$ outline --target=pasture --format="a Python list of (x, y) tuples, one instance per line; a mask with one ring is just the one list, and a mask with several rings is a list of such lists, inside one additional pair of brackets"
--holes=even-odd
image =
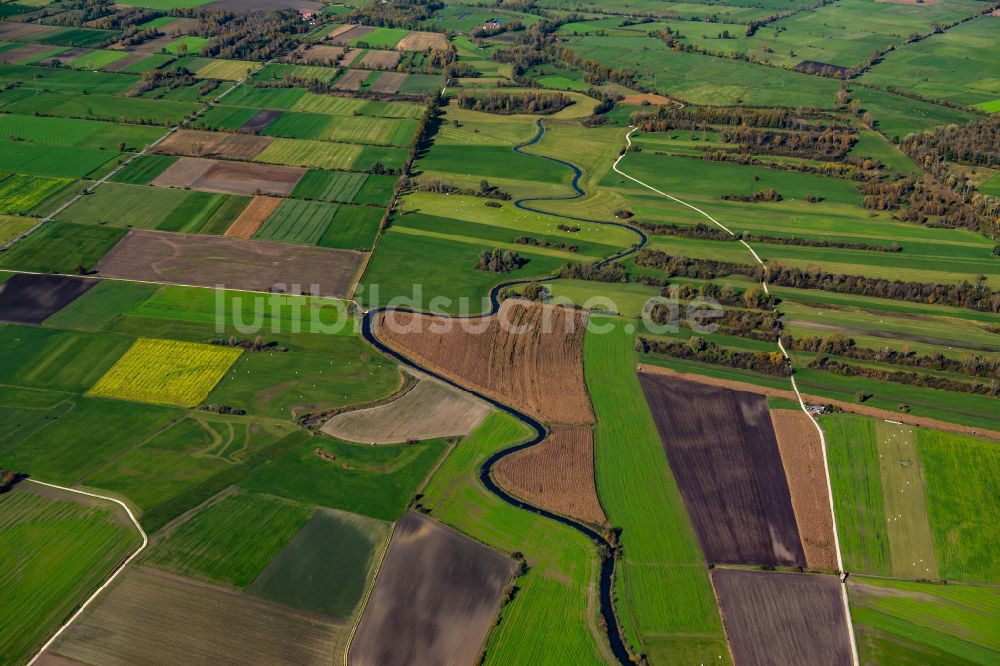
[(296, 185), (291, 196), (302, 199), (310, 199), (329, 202), (337, 202), (348, 203), (352, 202), (370, 176), (362, 174), (326, 171), (310, 169), (303, 176)]
[(36, 231), (7, 250), (0, 254), (0, 268), (15, 269), (36, 272), (74, 273), (77, 265), (87, 268), (94, 266), (126, 233), (123, 229), (50, 221)]
[(243, 349), (238, 349), (166, 340), (139, 339), (89, 391), (87, 395), (192, 407), (203, 401), (241, 355)]
[(384, 213), (383, 209), (366, 206), (354, 206), (340, 205), (332, 221), (318, 243), (322, 247), (337, 248), (351, 250), (367, 251), (373, 246)]
[(338, 205), (319, 202), (301, 201), (289, 199), (281, 202), (254, 235), (255, 239), (316, 245), (324, 235), (338, 210)]

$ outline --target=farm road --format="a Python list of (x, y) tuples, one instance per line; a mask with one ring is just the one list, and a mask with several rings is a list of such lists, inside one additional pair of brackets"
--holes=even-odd
[(76, 611), (49, 639), (38, 651), (26, 665), (33, 666), (41, 656), (62, 634), (73, 622), (77, 620), (88, 607), (148, 545), (148, 537), (129, 507), (122, 501), (118, 499), (28, 478), (24, 481), (68, 492), (95, 498), (115, 503), (123, 508), (142, 538), (142, 543), (134, 552), (115, 569), (107, 580), (89, 597), (84, 601)]
[[(695, 211), (732, 236), (737, 236), (734, 232), (703, 210), (675, 196), (660, 190), (645, 182), (626, 173), (619, 168), (620, 163), (628, 154), (628, 150), (632, 145), (631, 136), (638, 128), (632, 126), (626, 136), (626, 151), (621, 154), (611, 167), (616, 173), (657, 194)], [(835, 528), (833, 532), (838, 570), (843, 572), (840, 586), (843, 609), (847, 620), (846, 624), (852, 649), (852, 662), (856, 666), (860, 663), (850, 613), (846, 587), (847, 572), (843, 571), (843, 563), (839, 537)], [(818, 432), (822, 447), (824, 467), (831, 515), (833, 519), (833, 526), (837, 525), (831, 484), (826, 442), (823, 430), (815, 419), (808, 411), (793, 374), (790, 378), (792, 387), (798, 400), (800, 407), (809, 417)], [(767, 282), (767, 265), (747, 242), (741, 238), (739, 242), (744, 246), (764, 269), (764, 278), (761, 283), (765, 293), (769, 293)], [(791, 367), (791, 358), (779, 339), (778, 348)]]

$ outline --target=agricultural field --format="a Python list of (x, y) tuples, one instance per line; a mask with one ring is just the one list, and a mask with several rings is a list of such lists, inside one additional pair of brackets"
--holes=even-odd
[(0, 656), (6, 664), (26, 662), (42, 645), (48, 637), (140, 543), (139, 535), (118, 506), (24, 481), (0, 497), (0, 524), (5, 536), (0, 549), (3, 573), (0, 594), (3, 621), (0, 625)]
[(714, 564), (759, 564), (775, 566), (805, 566), (806, 562), (776, 440), (767, 410), (766, 400), (755, 394), (713, 389), (700, 384), (687, 384), (676, 379), (641, 373), (640, 381), (667, 453), (668, 458), (708, 562)]
[(89, 391), (89, 395), (102, 397), (194, 407), (203, 401), (241, 355), (242, 350), (165, 340), (139, 339)]
[(477, 322), (478, 330), (460, 323), (442, 327), (429, 318), (396, 311), (380, 316), (377, 326), (378, 335), (456, 383), (511, 403), (546, 422), (567, 425), (593, 423), (593, 414), (583, 381), (582, 343), (587, 318), (567, 310), (513, 301), (504, 304), (497, 315)]
[(995, 75), (1000, 11), (980, 0), (538, 0), (526, 3), (270, 0), (136, 0), (118, 4), (20, 0), (0, 6), (0, 522), (13, 534), (1, 580), (0, 662), (23, 665), (142, 542), (144, 547), (33, 662), (54, 665), (157, 663), (351, 664), (991, 664), (997, 661), (999, 478), (1000, 286), (996, 225), (1000, 215), (1000, 86)]
[(711, 573), (736, 663), (760, 663), (772, 659), (782, 663), (817, 663), (846, 665), (852, 663), (850, 639), (846, 618), (839, 588), (841, 583), (835, 576), (752, 571), (735, 569), (716, 568)]
[[(514, 562), (504, 555), (478, 543), (418, 513), (408, 513), (396, 526), (372, 593), (350, 647), (349, 660), (356, 664), (410, 663), (433, 664), (452, 659), (467, 662), (478, 654), (501, 603), (501, 596), (514, 572)], [(392, 626), (397, 628), (391, 639), (387, 639)]]
[(463, 392), (427, 376), (420, 376), (403, 393), (389, 402), (368, 408), (343, 412), (334, 416), (323, 424), (322, 432), (338, 439), (355, 442), (384, 444), (468, 435), (478, 426), (490, 411), (489, 406)]

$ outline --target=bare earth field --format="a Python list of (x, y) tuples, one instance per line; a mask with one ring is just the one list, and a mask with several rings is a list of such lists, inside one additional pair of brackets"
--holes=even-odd
[[(327, 36), (326, 40), (337, 46), (346, 46), (352, 41), (368, 34), (374, 30), (373, 27), (357, 25), (345, 25), (333, 31)], [(347, 28), (342, 31), (341, 28)]]
[(593, 431), (589, 428), (572, 428), (558, 427), (552, 429), (550, 436), (541, 444), (519, 451), (500, 460), (493, 468), (496, 482), (514, 495), (537, 506), (593, 524), (605, 524), (606, 518), (597, 495), (594, 472)]
[(374, 588), (350, 647), (349, 662), (352, 666), (437, 666), (441, 664), (471, 664), (475, 662), (499, 609), (501, 594), (514, 572), (514, 562), (503, 555), (418, 513), (410, 512), (396, 526)]
[(830, 505), (821, 443), (815, 426), (809, 416), (802, 411), (790, 410), (771, 410), (771, 418), (790, 491), (792, 504), (807, 563), (811, 569), (837, 570), (837, 562)]
[(338, 26), (326, 35), (326, 39), (330, 40), (339, 37), (347, 32), (352, 30), (358, 26), (349, 23)]
[(346, 412), (333, 416), (321, 429), (324, 433), (337, 438), (354, 442), (384, 444), (443, 437), (468, 435), (485, 417), (491, 409), (489, 405), (465, 392), (423, 375), (414, 387), (392, 402), (370, 408)]
[(365, 70), (347, 70), (338, 80), (334, 82), (332, 87), (337, 90), (356, 91), (360, 89), (363, 82), (367, 79), (369, 72)]
[[(906, 424), (954, 432), (973, 434), (993, 439), (1000, 440), (1000, 431), (976, 428), (919, 416), (885, 410), (803, 393), (801, 398), (808, 403), (824, 405), (831, 404), (846, 411), (882, 419), (894, 420)], [(683, 373), (667, 368), (639, 363), (639, 372), (683, 379), (687, 381), (751, 392), (763, 395), (786, 398), (798, 402), (798, 398), (793, 391), (777, 389), (739, 381), (722, 379), (688, 373)]]
[(393, 68), (398, 64), (401, 57), (400, 52), (395, 51), (369, 50), (362, 59), (360, 63), (361, 66), (370, 69), (389, 69)]
[(277, 110), (262, 109), (243, 124), (239, 129), (240, 131), (256, 133), (264, 129), (282, 115), (285, 111)]
[[(8, 41), (32, 41), (60, 29), (56, 27), (34, 24), (10, 22), (4, 22), (0, 21), (0, 39)], [(55, 47), (51, 47), (47, 50), (50, 50)]]
[(46, 319), (71, 303), (97, 284), (97, 280), (55, 275), (16, 274), (0, 285), (0, 321), (33, 324), (40, 324)]
[(405, 82), (409, 74), (398, 72), (385, 72), (380, 77), (371, 87), (372, 92), (387, 93), (394, 93), (398, 92), (404, 82)]
[(224, 233), (224, 236), (249, 240), (265, 221), (282, 202), (281, 198), (261, 196), (256, 196)]
[(30, 58), (34, 58), (53, 50), (52, 45), (44, 44), (24, 44), (15, 47), (0, 54), (0, 63), (13, 63)]
[(183, 285), (212, 287), (223, 285), (229, 289), (291, 293), (309, 293), (315, 285), (318, 295), (342, 298), (348, 296), (353, 279), (364, 257), (357, 252), (319, 248), (309, 246), (246, 240), (234, 238), (132, 230), (96, 265), (95, 271), (102, 275), (127, 279)]
[(341, 658), (349, 629), (322, 618), (210, 584), (193, 581), (145, 567), (130, 570), (60, 637), (49, 651), (52, 656), (72, 659), (82, 663), (109, 666), (196, 664), (330, 664)]
[(509, 404), (549, 423), (571, 425), (593, 424), (594, 418), (583, 376), (582, 347), (587, 315), (579, 311), (515, 299), (505, 301), (496, 316), (468, 320), (464, 323), (402, 312), (390, 312), (381, 315), (376, 323), (376, 334), (395, 348), (452, 380)]
[(709, 563), (805, 566), (806, 562), (776, 441), (765, 399), (760, 395), (715, 388), (640, 372), (639, 378), (685, 504)]
[(752, 571), (716, 568), (711, 573), (735, 663), (760, 665), (821, 664), (825, 666), (846, 666), (852, 663), (852, 652), (839, 587), (839, 578), (835, 576)]
[(214, 160), (204, 158), (184, 157), (174, 163), (152, 181), (151, 185), (163, 187), (186, 188), (203, 191), (243, 195), (266, 194), (281, 196), (289, 195), (306, 170), (301, 168)]
[(345, 47), (325, 45), (308, 45), (300, 47), (287, 59), (291, 62), (300, 62), (310, 64), (321, 64), (337, 62), (344, 54), (347, 50)]
[(274, 138), (235, 133), (225, 133), (183, 129), (175, 132), (155, 147), (157, 153), (203, 157), (217, 157), (241, 160), (250, 160), (266, 148)]
[(396, 49), (402, 51), (423, 51), (435, 48), (445, 48), (447, 45), (447, 37), (443, 34), (431, 32), (413, 31), (408, 34), (396, 45)]
[(141, 60), (145, 59), (148, 55), (148, 54), (136, 52), (132, 52), (100, 69), (106, 72), (119, 72)]

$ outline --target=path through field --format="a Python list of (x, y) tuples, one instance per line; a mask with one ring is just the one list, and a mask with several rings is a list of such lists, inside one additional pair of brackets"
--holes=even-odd
[(61, 490), (67, 492), (95, 498), (115, 503), (124, 509), (142, 538), (142, 543), (133, 553), (116, 568), (105, 582), (90, 596), (85, 600), (71, 617), (64, 623), (60, 627), (38, 651), (26, 665), (33, 666), (42, 655), (56, 640), (88, 607), (148, 545), (148, 539), (147, 535), (130, 509), (124, 502), (118, 499), (32, 479), (28, 478), (24, 481)]
[[(828, 496), (834, 528), (833, 532), (838, 570), (842, 571), (840, 588), (843, 607), (847, 620), (846, 624), (852, 649), (852, 662), (856, 666), (860, 663), (849, 608), (846, 585), (847, 572), (843, 572), (843, 562), (839, 539), (836, 528), (836, 519), (827, 453), (826, 440), (822, 429), (816, 420), (808, 411), (793, 374), (790, 377), (792, 387), (797, 397), (800, 407), (809, 417), (819, 434), (822, 449)], [(612, 167), (615, 172), (657, 194), (695, 211), (726, 232), (731, 236), (736, 237), (734, 232), (703, 210), (675, 196), (660, 190), (622, 171), (619, 166), (632, 144), (631, 136), (638, 128), (632, 127), (626, 135), (626, 150), (617, 158)], [(751, 254), (757, 263), (764, 267), (764, 277), (761, 284), (765, 292), (769, 294), (767, 282), (767, 265), (745, 240), (739, 237), (739, 241)], [(787, 363), (791, 366), (791, 359), (779, 338), (777, 344)]]

